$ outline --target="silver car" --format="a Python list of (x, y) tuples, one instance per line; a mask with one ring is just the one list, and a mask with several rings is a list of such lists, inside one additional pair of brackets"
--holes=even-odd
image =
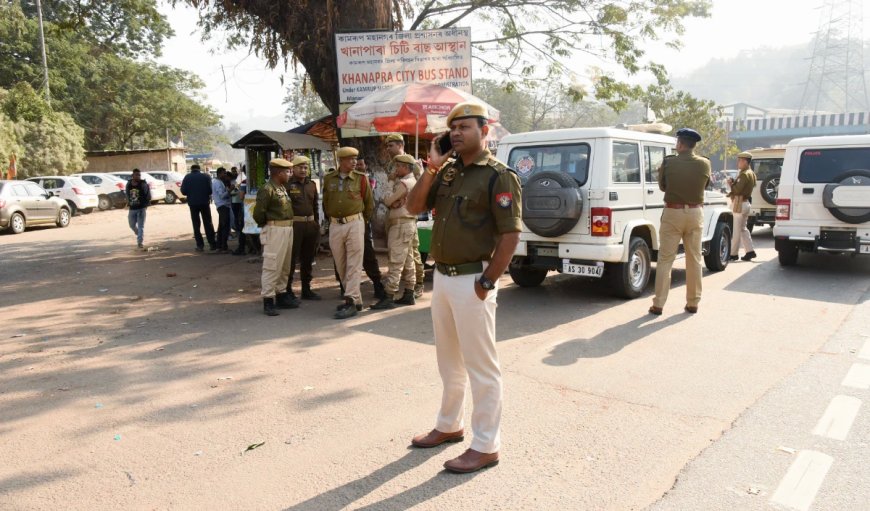
[(66, 227), (70, 224), (71, 210), (69, 205), (65, 200), (52, 195), (35, 183), (28, 181), (16, 181), (0, 180), (0, 229), (8, 229), (16, 234), (20, 234), (28, 227), (39, 225), (54, 224), (60, 227)]

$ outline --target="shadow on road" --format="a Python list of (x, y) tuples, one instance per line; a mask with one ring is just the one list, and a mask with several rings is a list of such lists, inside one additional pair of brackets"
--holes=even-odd
[[(430, 458), (444, 451), (446, 444), (432, 449), (410, 449), (405, 455), (366, 476), (319, 494), (305, 501), (290, 507), (284, 511), (305, 511), (309, 510), (328, 511), (336, 511), (344, 509), (357, 500), (367, 495), (391, 480), (426, 462)], [(447, 491), (471, 480), (475, 475), (456, 475), (443, 471), (426, 482), (383, 500), (358, 509), (375, 510), (405, 510), (434, 498)]]
[(681, 315), (671, 316), (663, 320), (654, 320), (653, 316), (644, 316), (624, 324), (610, 328), (589, 339), (577, 339), (565, 342), (555, 346), (548, 356), (543, 359), (544, 364), (554, 366), (565, 366), (574, 364), (581, 358), (601, 358), (613, 355), (632, 343), (656, 332), (685, 320), (690, 316), (687, 312)]

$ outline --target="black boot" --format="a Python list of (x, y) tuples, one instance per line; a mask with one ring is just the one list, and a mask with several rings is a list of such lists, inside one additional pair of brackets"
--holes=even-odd
[(351, 298), (345, 298), (345, 303), (339, 307), (334, 316), (335, 319), (346, 319), (357, 315), (358, 309)]
[(750, 261), (755, 258), (758, 256), (755, 252), (755, 251), (751, 251), (747, 253), (741, 258), (741, 260), (746, 261)]
[(414, 296), (414, 289), (405, 289), (403, 295), (400, 299), (393, 301), (397, 305), (415, 305), (416, 302)]
[(378, 302), (371, 306), (371, 309), (376, 310), (387, 310), (395, 308), (395, 305), (390, 296), (385, 296), (378, 301)]
[(280, 314), (275, 307), (275, 300), (272, 298), (264, 298), (263, 301), (264, 314), (268, 316), (276, 316)]
[(289, 283), (288, 285), (287, 292), (288, 298), (290, 302), (296, 305), (296, 307), (300, 306), (301, 305), (301, 301), (295, 294), (290, 287)]
[(373, 281), (374, 290), (374, 294), (375, 298), (379, 300), (383, 300), (387, 298), (387, 294), (384, 286), (380, 280), (376, 280), (378, 281)]
[(285, 309), (294, 309), (299, 307), (298, 303), (291, 300), (289, 295), (285, 292), (276, 294), (275, 302), (278, 308)]
[(302, 287), (301, 299), (306, 300), (313, 300), (317, 301), (322, 300), (320, 296), (311, 290), (310, 283), (303, 282)]
[(730, 255), (729, 258), (730, 261), (735, 261), (739, 259), (740, 258), (736, 255)]

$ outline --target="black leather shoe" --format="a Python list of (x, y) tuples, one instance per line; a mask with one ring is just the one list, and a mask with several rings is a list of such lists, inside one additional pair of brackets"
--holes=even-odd
[(299, 304), (291, 300), (290, 296), (286, 293), (278, 293), (275, 298), (275, 302), (278, 308), (285, 309), (294, 309), (299, 307)]
[(358, 313), (358, 307), (351, 301), (346, 301), (345, 304), (341, 305), (334, 315), (334, 319), (345, 319), (356, 316)]
[(735, 261), (739, 259), (740, 258), (736, 255), (732, 255), (730, 256), (729, 257), (729, 261)]
[(747, 253), (741, 258), (743, 261), (750, 261), (758, 256), (757, 255), (754, 251), (753, 251), (751, 251)]
[(376, 310), (387, 310), (395, 308), (395, 305), (390, 297), (386, 296), (378, 301), (378, 302), (371, 306), (371, 309)]
[(416, 303), (414, 296), (414, 289), (405, 289), (403, 295), (400, 299), (393, 301), (397, 305), (415, 305)]
[(287, 294), (288, 296), (289, 301), (297, 306), (297, 307), (301, 305), (301, 301), (295, 294), (288, 286)]
[(275, 302), (273, 298), (264, 298), (263, 300), (264, 314), (268, 316), (276, 316), (280, 314), (275, 307)]
[(373, 281), (374, 292), (375, 299), (382, 300), (387, 297), (386, 291), (381, 281)]
[(321, 300), (321, 296), (316, 293), (312, 291), (309, 284), (303, 284), (301, 296), (302, 300), (313, 300), (317, 301)]

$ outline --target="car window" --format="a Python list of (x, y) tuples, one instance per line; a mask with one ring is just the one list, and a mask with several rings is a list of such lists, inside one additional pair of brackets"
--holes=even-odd
[(34, 183), (24, 183), (25, 186), (30, 196), (42, 196), (45, 194), (45, 190), (36, 184)]
[(28, 193), (25, 185), (21, 184), (16, 184), (11, 187), (11, 195), (19, 197), (27, 197)]
[(801, 154), (798, 175), (799, 181), (803, 183), (830, 183), (839, 181), (841, 175), (850, 170), (862, 169), (866, 170), (870, 169), (870, 148), (827, 148), (823, 149), (805, 149)]
[(780, 175), (783, 162), (783, 158), (769, 158), (767, 159), (752, 159), (752, 166), (755, 173), (759, 179), (763, 179), (768, 176), (773, 175)]
[(612, 145), (612, 165), (611, 174), (613, 183), (640, 183), (641, 180), (639, 150), (638, 145), (635, 143), (614, 141)]
[(570, 175), (582, 186), (587, 181), (590, 149), (590, 145), (583, 143), (576, 144), (521, 147), (512, 149), (509, 156), (508, 165), (515, 170), (523, 185), (534, 175), (539, 172), (550, 171), (562, 172)]
[(645, 146), (646, 179), (647, 183), (657, 183), (658, 177), (658, 172), (666, 154), (666, 147)]

